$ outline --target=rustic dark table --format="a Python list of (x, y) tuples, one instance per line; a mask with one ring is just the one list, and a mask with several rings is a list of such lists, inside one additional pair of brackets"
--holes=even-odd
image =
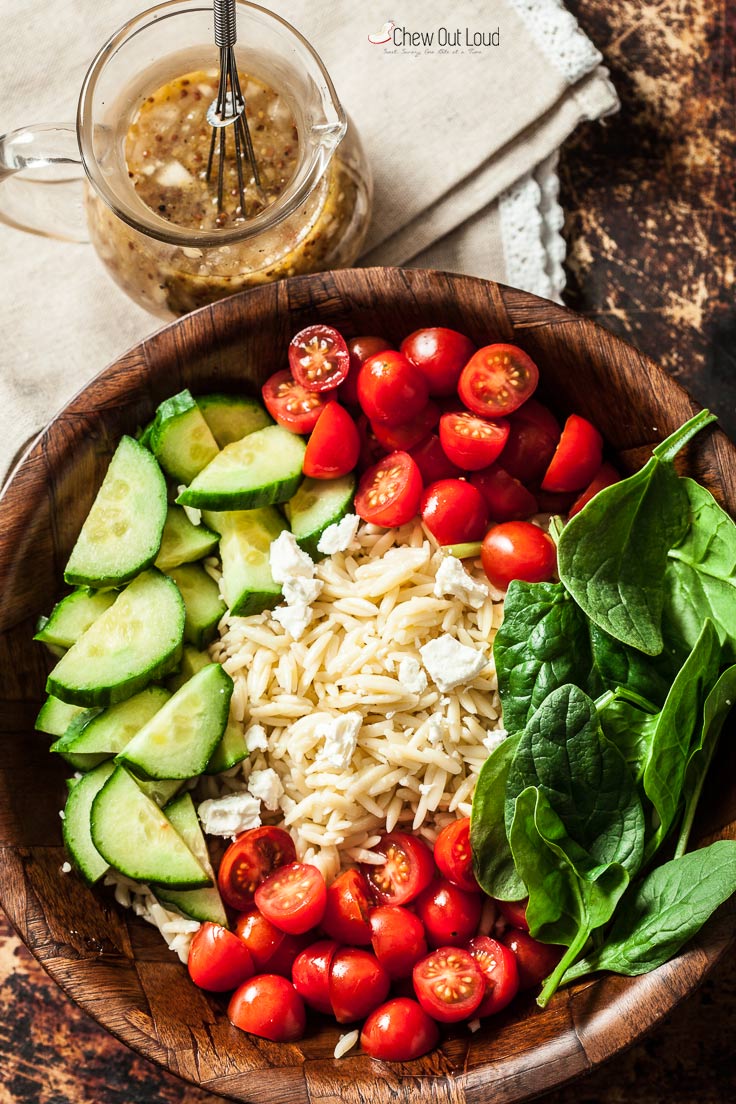
[[(736, 439), (736, 309), (734, 301), (736, 245), (736, 0), (568, 0), (568, 5), (604, 53), (622, 100), (622, 112), (602, 125), (589, 126), (568, 143), (561, 158), (561, 199), (567, 214), (568, 304), (624, 337), (658, 360), (701, 401), (717, 412), (726, 431)], [(133, 1054), (94, 1024), (56, 988), (0, 916), (0, 1104), (166, 1104), (211, 1104), (220, 1099), (184, 1084)], [(736, 1098), (736, 1064), (732, 1053), (736, 1027), (736, 964), (732, 954), (690, 1000), (645, 1040), (582, 1081), (543, 1098), (547, 1104), (728, 1104)]]

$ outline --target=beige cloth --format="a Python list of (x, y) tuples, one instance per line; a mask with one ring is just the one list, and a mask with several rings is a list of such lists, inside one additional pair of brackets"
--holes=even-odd
[[(396, 0), (391, 11), (351, 0), (269, 0), (269, 7), (292, 22), (313, 43), (327, 65), (340, 97), (360, 132), (375, 174), (375, 211), (364, 262), (440, 267), (495, 278), (557, 299), (564, 285), (562, 217), (556, 197), (556, 150), (581, 120), (600, 118), (618, 105), (598, 53), (559, 0), (460, 0), (450, 6), (441, 0)], [(65, 244), (29, 236), (0, 225), (2, 272), (0, 380), (0, 476), (22, 444), (105, 363), (160, 325), (114, 287), (89, 247)], [(4, 32), (0, 46), (0, 133), (24, 124), (73, 119), (81, 80), (92, 56), (109, 34), (143, 6), (142, 0), (58, 0), (51, 10), (46, 0), (0, 1)], [(429, 45), (371, 44), (385, 14), (393, 15), (400, 43), (405, 33), (432, 34)], [(498, 31), (499, 46), (444, 48), (438, 42), (441, 27), (460, 35)]]

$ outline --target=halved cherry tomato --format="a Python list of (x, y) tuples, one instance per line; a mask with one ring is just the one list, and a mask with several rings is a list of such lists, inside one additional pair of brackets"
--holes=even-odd
[(390, 978), (373, 953), (359, 948), (346, 947), (338, 950), (332, 960), (329, 976), (329, 998), (335, 1017), (339, 1023), (348, 1023), (366, 1016), (385, 1000), (390, 988)]
[(464, 949), (452, 946), (445, 946), (435, 950), (413, 967), (413, 984), (421, 1007), (433, 1018), (441, 1022), (455, 1022), (472, 1016), (478, 1008), (485, 994), (485, 978), (473, 957)]
[(529, 930), (526, 918), (526, 908), (528, 901), (528, 897), (518, 901), (507, 901), (495, 900), (495, 904), (505, 921), (514, 928), (525, 931)]
[(351, 406), (358, 406), (357, 379), (360, 367), (364, 361), (378, 353), (392, 348), (391, 344), (383, 338), (376, 336), (365, 336), (350, 339), (347, 344), (350, 360), (349, 372), (345, 380), (339, 385), (338, 396), (341, 402)]
[(524, 521), (513, 521), (499, 524), (489, 529), (482, 542), (481, 557), (484, 570), (490, 582), (500, 590), (505, 590), (513, 579), (529, 582), (542, 582), (552, 578), (556, 569), (557, 557), (554, 543), (547, 533), (534, 524)]
[(453, 394), (457, 385), (461, 372), (475, 351), (475, 345), (461, 333), (444, 327), (432, 327), (415, 331), (401, 343), (400, 352), (423, 373), (428, 383), (430, 395), (443, 396)]
[(297, 991), (308, 1005), (325, 1014), (332, 1014), (332, 1007), (329, 997), (329, 977), (331, 964), (335, 954), (339, 948), (339, 944), (333, 940), (319, 940), (301, 951), (294, 961), (292, 969), (292, 981)]
[(333, 391), (318, 393), (308, 390), (296, 382), (289, 371), (285, 370), (276, 373), (268, 379), (262, 388), (262, 396), (264, 404), (270, 414), (279, 425), (297, 434), (307, 434), (312, 431), (325, 405), (336, 397)]
[(618, 471), (609, 463), (604, 461), (588, 486), (578, 497), (569, 509), (569, 517), (573, 516), (583, 508), (599, 491), (620, 481), (621, 477)]
[(216, 992), (224, 992), (234, 989), (254, 973), (254, 964), (248, 949), (238, 937), (220, 925), (204, 921), (192, 939), (187, 963), (190, 976), (196, 985), (205, 990)]
[(260, 911), (277, 927), (290, 934), (301, 934), (320, 923), (325, 907), (327, 890), (323, 875), (315, 865), (294, 862), (279, 868), (256, 889), (255, 902)]
[(462, 473), (456, 466), (449, 461), (440, 442), (439, 436), (432, 432), (421, 442), (408, 451), (417, 464), (425, 486), (440, 480), (459, 477)]
[(303, 463), (303, 471), (306, 476), (318, 479), (333, 479), (348, 474), (356, 467), (360, 451), (360, 437), (354, 421), (350, 414), (337, 401), (329, 401), (323, 409), (308, 441)]
[[(238, 937), (247, 947), (253, 960), (255, 970), (262, 972), (269, 966), (287, 937), (285, 933), (276, 927), (260, 913), (255, 906), (240, 914), (237, 919), (235, 930)], [(278, 973), (281, 971), (269, 969), (269, 972)]]
[(377, 354), (365, 361), (359, 370), (357, 387), (360, 406), (372, 422), (380, 421), (390, 425), (397, 425), (409, 421), (421, 411), (428, 401), (428, 388), (424, 376), (399, 352), (388, 350)]
[(440, 411), (436, 404), (430, 401), (410, 422), (390, 426), (380, 422), (372, 423), (373, 432), (381, 445), (388, 451), (402, 450), (407, 451), (424, 439), (434, 428), (440, 419)]
[(422, 491), (422, 481), (417, 465), (407, 452), (397, 451), (388, 455), (365, 472), (360, 481), (354, 504), (355, 511), (363, 520), (387, 527), (399, 526), (411, 520), (418, 512)]
[(332, 390), (345, 380), (348, 374), (350, 361), (347, 345), (341, 334), (333, 328), (322, 324), (317, 324), (306, 327), (291, 338), (288, 352), (290, 369), (294, 379), (310, 392), (322, 392)]
[(430, 849), (420, 837), (398, 830), (384, 836), (371, 850), (385, 856), (384, 864), (363, 864), (361, 868), (380, 904), (403, 905), (413, 900), (431, 881), (434, 875), (434, 861)]
[(484, 1017), (500, 1011), (512, 1001), (519, 989), (519, 979), (516, 958), (510, 949), (489, 936), (479, 936), (469, 942), (467, 949), (478, 965), (485, 978), (486, 986), (485, 995), (477, 1011), (478, 1017)]
[(297, 1040), (303, 1036), (306, 1025), (306, 1014), (303, 1001), (290, 981), (280, 976), (271, 974), (260, 974), (247, 981), (236, 990), (228, 1004), (228, 1018), (233, 1025), (249, 1033), (277, 1042), (288, 1042)]
[(415, 1000), (399, 997), (380, 1005), (367, 1017), (361, 1033), (360, 1043), (364, 1051), (373, 1058), (388, 1061), (410, 1061), (427, 1053), (435, 1047), (439, 1039), (439, 1031), (436, 1024)]
[(369, 945), (371, 941), (371, 928), (369, 922), (369, 913), (371, 906), (371, 893), (367, 881), (362, 873), (355, 869), (348, 869), (338, 876), (327, 889), (326, 907), (322, 918), (321, 925), (327, 935), (340, 942), (352, 945)]
[(392, 905), (382, 905), (371, 910), (370, 917), (371, 942), (377, 958), (392, 980), (409, 976), (415, 963), (427, 953), (424, 927), (418, 917), (406, 908)]
[(434, 859), (438, 868), (446, 879), (468, 892), (480, 891), (473, 870), (473, 862), (469, 836), (470, 818), (464, 817), (448, 824), (439, 833), (434, 846)]
[(478, 350), (463, 369), (458, 384), (458, 394), (464, 404), (478, 415), (491, 418), (511, 413), (520, 407), (531, 395), (537, 387), (539, 375), (537, 367), (530, 357), (518, 346), (507, 344), (493, 344)]
[(564, 948), (556, 945), (541, 943), (526, 932), (514, 929), (508, 929), (501, 937), (502, 943), (513, 952), (517, 960), (517, 967), (519, 978), (519, 989), (525, 990), (537, 987), (552, 971), (561, 959)]
[(490, 517), (493, 521), (500, 522), (525, 519), (537, 512), (537, 502), (535, 496), (517, 479), (508, 474), (499, 464), (494, 464), (487, 468), (472, 474), (470, 481), (480, 492), (487, 503)]
[(538, 481), (546, 470), (560, 438), (561, 430), (558, 422), (550, 410), (535, 399), (530, 399), (509, 417), (510, 433), (499, 462), (505, 471), (515, 478), (526, 484)]
[(488, 521), (488, 511), (484, 498), (476, 488), (469, 483), (459, 479), (446, 479), (435, 482), (426, 488), (419, 505), (422, 520), (440, 545), (458, 544), (481, 540), (486, 532)]
[(558, 445), (542, 481), (542, 489), (551, 492), (565, 492), (578, 491), (587, 486), (601, 466), (603, 441), (599, 432), (587, 419), (573, 414), (567, 419)]
[(501, 452), (509, 435), (509, 422), (502, 418), (492, 420), (481, 418), (467, 411), (445, 413), (440, 419), (439, 430), (440, 441), (447, 456), (452, 462), (465, 471), (477, 471), (494, 462)]
[(223, 899), (227, 905), (241, 912), (252, 904), (256, 888), (279, 867), (295, 860), (296, 856), (294, 844), (288, 832), (275, 826), (262, 826), (242, 832), (228, 848), (222, 859), (218, 873), (218, 888)]
[(475, 892), (469, 893), (446, 879), (436, 879), (416, 899), (416, 911), (424, 926), (430, 947), (449, 946), (459, 946), (465, 944), (476, 932), (480, 918), (482, 905), (480, 895)]

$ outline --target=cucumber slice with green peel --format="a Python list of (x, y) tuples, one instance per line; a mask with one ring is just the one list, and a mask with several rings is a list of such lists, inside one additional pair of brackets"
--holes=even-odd
[(254, 432), (273, 424), (273, 420), (260, 402), (251, 397), (222, 394), (213, 394), (197, 398), (197, 403), (220, 449)]
[(285, 512), (290, 524), (292, 532), (300, 547), (316, 560), (324, 556), (317, 549), (317, 544), (323, 532), (332, 524), (339, 522), (351, 509), (356, 487), (355, 475), (349, 474), (334, 480), (319, 480), (311, 478), (305, 478), (295, 495), (286, 505)]
[(143, 427), (140, 427), (136, 433), (136, 440), (143, 446), (150, 450), (151, 450), (151, 435), (153, 427), (153, 420)]
[(47, 692), (69, 703), (86, 706), (107, 705), (133, 696), (148, 683), (166, 674), (176, 666), (180, 658), (185, 616), (184, 604), (179, 591), (172, 579), (154, 569), (149, 569), (128, 585), (117, 597), (113, 605), (99, 617), (59, 661), (47, 679)]
[(123, 585), (151, 565), (158, 553), (166, 514), (166, 484), (162, 473), (152, 454), (132, 438), (124, 435), (118, 446), (67, 563), (64, 576), (67, 583), (85, 585), (97, 588)]
[(197, 404), (187, 389), (163, 402), (157, 409), (150, 435), (150, 447), (164, 470), (169, 476), (181, 483), (188, 483), (217, 456), (219, 448)]
[(167, 572), (181, 591), (185, 606), (184, 640), (199, 649), (203, 648), (215, 638), (217, 631), (217, 626), (227, 608), (220, 595), (218, 585), (199, 564), (184, 564)]
[(53, 645), (66, 650), (93, 624), (96, 619), (112, 605), (117, 595), (115, 591), (96, 591), (83, 587), (72, 592), (56, 604), (48, 618), (43, 618), (44, 624), (39, 624), (34, 640)]
[(209, 775), (217, 774), (230, 769), (246, 758), (249, 753), (246, 746), (243, 725), (231, 718), (228, 722), (225, 732), (220, 742), (217, 746), (204, 772)]
[(130, 774), (121, 767), (117, 767), (93, 799), (90, 817), (92, 842), (99, 853), (115, 870), (136, 881), (161, 884), (180, 889), (201, 888), (212, 884), (212, 879), (155, 802), (145, 794)]
[(172, 693), (181, 688), (196, 672), (209, 665), (212, 661), (207, 651), (200, 651), (189, 644), (185, 644), (180, 665), (178, 671), (166, 680), (166, 686)]
[(92, 885), (99, 881), (109, 868), (109, 863), (102, 857), (92, 841), (90, 822), (91, 809), (95, 798), (110, 777), (115, 767), (110, 760), (92, 770), (80, 780), (76, 780), (69, 792), (65, 806), (62, 830), (65, 845), (70, 857), (88, 884)]
[(177, 691), (149, 722), (144, 725), (115, 760), (140, 777), (150, 779), (188, 779), (200, 774), (206, 767), (225, 730), (229, 715), (229, 705), (234, 683), (219, 664), (210, 664), (195, 675)]
[(85, 707), (64, 702), (51, 694), (44, 703), (36, 719), (35, 726), (36, 730), (58, 738), (63, 736), (76, 716), (86, 711)]
[(223, 903), (217, 888), (204, 837), (201, 830), (191, 795), (187, 792), (176, 798), (164, 808), (164, 812), (173, 826), (209, 875), (213, 882), (212, 886), (206, 889), (188, 890), (173, 890), (156, 886), (155, 895), (162, 903), (173, 906), (190, 918), (204, 922), (209, 921), (227, 928), (228, 922)]
[(222, 564), (221, 590), (228, 608), (236, 615), (245, 616), (274, 608), (282, 599), (281, 586), (274, 581), (270, 567), (270, 545), (288, 526), (279, 511), (271, 507), (265, 507), (260, 509), (207, 514), (206, 519), (208, 525), (220, 533), (220, 553)]
[(184, 781), (179, 779), (171, 780), (145, 780), (134, 778), (142, 792), (148, 797), (161, 809), (170, 802), (179, 792), (182, 788)]
[(212, 553), (217, 547), (218, 535), (203, 525), (193, 525), (182, 507), (175, 505), (169, 505), (160, 548), (154, 565), (164, 572), (168, 572), (173, 568), (185, 563), (195, 562)]
[(68, 762), (79, 769), (86, 770), (123, 750), (133, 737), (163, 706), (170, 697), (170, 692), (163, 688), (151, 686), (125, 701), (113, 705), (102, 711), (92, 710), (84, 711), (75, 718), (63, 736), (53, 744), (50, 750), (57, 752)]
[(293, 496), (302, 480), (302, 467), (305, 451), (305, 444), (302, 438), (277, 425), (270, 425), (226, 446), (177, 498), (177, 503), (204, 509), (219, 511), (246, 510), (286, 501)]

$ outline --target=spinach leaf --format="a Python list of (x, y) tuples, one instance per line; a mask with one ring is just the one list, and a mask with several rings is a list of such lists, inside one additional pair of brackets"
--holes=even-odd
[(501, 900), (518, 900), (525, 896), (524, 886), (516, 871), (504, 826), (504, 804), (508, 774), (520, 737), (519, 733), (509, 737), (493, 751), (482, 767), (476, 785), (472, 804), (470, 834), (475, 874), (480, 885), (489, 895)]
[(687, 492), (672, 463), (675, 454), (704, 426), (716, 419), (706, 411), (702, 411), (654, 449), (652, 457), (639, 472), (601, 491), (564, 528), (558, 544), (558, 562), (560, 578), (578, 604), (593, 622), (616, 639), (650, 655), (658, 655), (663, 649), (661, 625), (665, 594), (665, 571), (669, 550), (685, 538), (690, 518)]
[(659, 716), (659, 714), (643, 711), (624, 698), (614, 696), (609, 704), (599, 711), (599, 720), (605, 736), (616, 746), (623, 756), (637, 784), (641, 781), (649, 749)]
[(564, 976), (563, 982), (571, 981), (593, 971), (606, 970), (631, 976), (648, 972), (669, 960), (701, 927), (716, 908), (736, 892), (736, 840), (719, 840), (706, 847), (674, 859), (655, 869), (639, 884), (631, 887), (622, 900), (606, 942), (570, 968)]

